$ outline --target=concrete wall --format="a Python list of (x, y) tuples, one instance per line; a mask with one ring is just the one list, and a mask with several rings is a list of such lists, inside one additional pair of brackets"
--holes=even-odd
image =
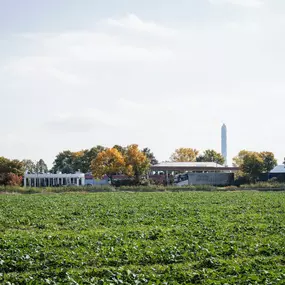
[(234, 174), (232, 173), (188, 173), (188, 181), (189, 185), (231, 185), (234, 181)]
[(87, 178), (89, 179), (85, 179), (85, 185), (107, 185), (109, 184), (108, 180), (98, 180)]

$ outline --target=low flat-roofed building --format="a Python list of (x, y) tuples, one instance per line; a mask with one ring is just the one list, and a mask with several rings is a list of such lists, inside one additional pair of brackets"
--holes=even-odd
[(73, 174), (64, 174), (60, 173), (60, 172), (55, 174), (51, 173), (30, 173), (26, 172), (24, 176), (24, 187), (46, 187), (67, 186), (78, 186), (85, 185), (85, 174), (80, 172), (77, 172)]
[(108, 185), (109, 183), (109, 179), (106, 175), (101, 179), (95, 179), (91, 173), (87, 173), (86, 175), (85, 173), (85, 185), (89, 186), (100, 185)]
[[(230, 167), (224, 166), (214, 162), (164, 162), (156, 165), (151, 166), (151, 171), (156, 172), (161, 172), (165, 173), (166, 177), (166, 183), (169, 184), (169, 174), (172, 174), (173, 176), (178, 173), (185, 173), (185, 182), (193, 185), (202, 184), (213, 184), (220, 185), (229, 183), (227, 181), (233, 181), (233, 173), (240, 169), (237, 167)], [(220, 184), (219, 181), (226, 181)]]
[(277, 165), (277, 166), (273, 168), (273, 169), (269, 172), (273, 174), (276, 173), (281, 173), (285, 174), (285, 166), (283, 165)]
[(278, 165), (272, 169), (269, 173), (268, 175), (268, 179), (270, 179), (274, 178), (280, 181), (284, 182), (285, 180), (285, 166), (283, 165)]

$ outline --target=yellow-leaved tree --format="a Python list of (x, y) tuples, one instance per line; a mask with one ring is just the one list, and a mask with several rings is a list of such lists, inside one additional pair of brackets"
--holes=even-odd
[(243, 164), (244, 160), (244, 157), (253, 152), (245, 150), (241, 150), (238, 154), (238, 155), (233, 158), (233, 165), (237, 167), (239, 167)]
[(150, 161), (144, 153), (144, 152), (140, 151), (137, 144), (133, 144), (128, 146), (127, 147), (125, 154), (126, 171), (124, 172), (129, 176), (133, 176), (135, 179), (136, 183), (138, 183), (142, 175), (146, 174), (150, 166)]
[(236, 177), (238, 178), (243, 177), (247, 178), (250, 182), (255, 182), (260, 174), (263, 173), (268, 173), (277, 165), (277, 161), (275, 158), (273, 153), (268, 151), (260, 152), (256, 152), (244, 150), (241, 150), (236, 157), (233, 158), (233, 162), (234, 166), (236, 166), (240, 167), (240, 170), (236, 173)]
[(170, 156), (171, 161), (176, 162), (192, 162), (196, 161), (196, 159), (199, 153), (199, 151), (195, 149), (191, 148), (178, 148), (180, 149), (176, 149), (174, 153)]
[(101, 179), (103, 175), (107, 175), (111, 180), (112, 183), (113, 181), (113, 175), (120, 173), (124, 173), (126, 168), (126, 165), (124, 157), (116, 148), (109, 148), (99, 153), (95, 159), (91, 161), (91, 168), (94, 178)]
[(242, 164), (240, 166), (242, 172), (247, 178), (248, 176), (249, 181), (255, 183), (260, 175), (264, 170), (264, 163), (262, 158), (258, 152), (248, 152), (248, 153), (244, 155)]

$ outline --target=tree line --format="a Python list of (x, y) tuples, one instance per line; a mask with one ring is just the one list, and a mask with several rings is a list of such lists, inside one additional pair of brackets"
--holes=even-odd
[[(240, 168), (235, 177), (244, 183), (255, 183), (258, 179), (263, 173), (268, 173), (277, 165), (277, 161), (273, 153), (268, 151), (258, 152), (252, 151), (242, 150), (233, 159), (233, 165)], [(189, 148), (180, 148), (175, 150), (171, 157), (171, 161), (177, 161), (181, 162), (185, 161), (192, 162), (214, 162), (218, 164), (223, 165), (225, 161), (224, 157), (219, 153), (214, 150), (206, 150), (201, 154), (197, 149)]]
[[(90, 149), (87, 149), (76, 152), (72, 152), (68, 150), (59, 153), (54, 160), (53, 165), (51, 172), (55, 172), (59, 171), (63, 173), (75, 173), (76, 171), (80, 171), (84, 173), (89, 173), (94, 171), (95, 160), (97, 159), (96, 166), (100, 168), (98, 160), (100, 157), (102, 160), (101, 164), (107, 165), (106, 160), (110, 163), (115, 160), (118, 159), (118, 155), (122, 155), (124, 162), (131, 160), (130, 155), (142, 155), (144, 159), (148, 160), (148, 165), (153, 165), (159, 163), (149, 148), (145, 148), (140, 150), (136, 144), (124, 147), (119, 145), (116, 145), (111, 148), (104, 147), (100, 145), (94, 147)], [(129, 149), (135, 149), (136, 152), (131, 153)], [(122, 168), (118, 167), (118, 173), (122, 172)], [(136, 168), (134, 164), (132, 168)], [(101, 155), (98, 157), (99, 153)], [(114, 155), (117, 154), (117, 157)], [(110, 156), (110, 159), (107, 157)]]
[(233, 165), (239, 167), (240, 169), (236, 176), (239, 178), (242, 183), (255, 183), (258, 179), (262, 173), (268, 173), (277, 165), (277, 161), (273, 153), (268, 151), (260, 152), (255, 152), (253, 151), (241, 150), (237, 156), (233, 158)]
[(225, 161), (224, 157), (219, 153), (214, 150), (210, 149), (206, 150), (202, 153), (199, 152), (199, 150), (191, 148), (180, 148), (175, 150), (175, 152), (171, 155), (170, 160), (174, 162), (214, 162), (218, 164), (222, 165), (226, 162)]
[[(138, 145), (134, 144), (125, 147), (118, 145), (109, 148), (99, 145), (91, 148), (73, 152), (69, 150), (62, 151), (56, 155), (52, 168), (50, 170), (42, 158), (37, 163), (29, 159), (20, 160), (10, 160), (0, 156), (0, 185), (12, 185), (10, 186), (20, 185), (25, 171), (32, 173), (44, 173), (48, 172), (55, 173), (59, 172), (66, 173), (74, 173), (79, 170), (84, 173), (92, 173), (95, 178), (100, 179), (106, 174), (112, 180), (114, 175), (123, 174), (133, 179), (135, 183), (140, 183), (143, 178), (145, 178), (150, 166), (158, 163), (156, 158), (149, 148), (139, 149)], [(237, 174), (237, 178), (243, 181), (252, 183), (256, 182), (261, 174), (270, 172), (277, 164), (276, 160), (273, 153), (268, 151), (258, 152), (242, 150), (233, 159), (233, 165), (240, 168)], [(213, 162), (223, 165), (225, 161), (223, 156), (214, 150), (208, 149), (201, 153), (197, 149), (189, 148), (177, 148), (170, 157), (170, 161), (177, 162)]]
[(150, 166), (159, 163), (149, 148), (144, 148), (140, 150), (136, 144), (133, 144), (125, 147), (118, 145), (109, 148), (98, 145), (89, 149), (86, 149), (74, 152), (67, 150), (61, 152), (56, 155), (52, 168), (48, 169), (47, 165), (42, 158), (39, 161), (35, 162), (29, 159), (25, 159), (21, 161), (17, 160), (10, 160), (0, 156), (0, 185), (7, 185), (12, 186), (21, 185), (23, 175), (25, 171), (32, 173), (55, 173), (59, 172), (64, 173), (74, 173), (78, 171), (85, 173), (92, 173), (95, 178), (100, 179), (106, 174), (111, 180), (114, 174), (124, 174), (134, 179), (137, 184), (140, 180), (146, 174)]

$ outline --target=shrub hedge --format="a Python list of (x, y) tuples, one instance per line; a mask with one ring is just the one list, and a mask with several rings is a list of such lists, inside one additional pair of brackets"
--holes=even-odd
[(285, 190), (285, 183), (270, 182), (260, 182), (255, 184), (249, 184), (238, 186), (240, 187), (234, 186), (218, 187), (207, 185), (198, 185), (176, 186), (163, 186), (159, 185), (139, 186), (126, 186), (114, 187), (110, 185), (83, 186), (63, 187), (57, 187), (35, 188), (30, 187), (24, 188), (22, 187), (0, 186), (0, 193), (17, 194), (29, 194), (52, 193), (69, 193), (74, 192), (78, 193), (93, 192), (167, 192), (165, 191), (172, 192), (195, 191), (225, 191), (248, 190), (258, 190), (262, 191), (269, 190)]

